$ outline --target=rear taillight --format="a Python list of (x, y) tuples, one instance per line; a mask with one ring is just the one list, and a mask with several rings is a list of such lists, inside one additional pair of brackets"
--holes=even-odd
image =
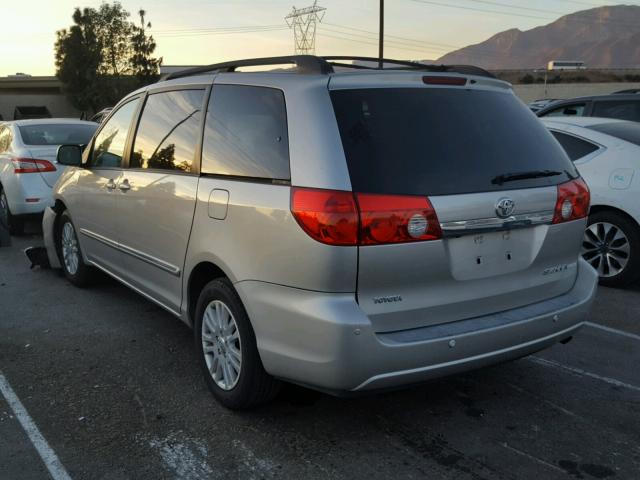
[(292, 191), (291, 209), (294, 216), (305, 232), (318, 241), (332, 245), (371, 245), (423, 241), (441, 238), (441, 231), (436, 214), (427, 197), (414, 196), (364, 194), (348, 192), (294, 187)]
[(412, 242), (437, 239), (441, 237), (441, 231), (435, 211), (426, 196), (413, 196), (362, 194), (356, 194), (356, 197), (360, 215), (360, 244), (365, 245)]
[(354, 198), (352, 192), (299, 188), (292, 188), (291, 207), (292, 212), (298, 222), (308, 235), (320, 242), (332, 245), (356, 245), (358, 238), (358, 215)]
[(46, 160), (27, 158), (15, 158), (11, 160), (13, 165), (15, 173), (21, 173), (19, 174), (27, 173), (50, 172), (56, 171), (55, 166), (50, 162)]
[(590, 191), (583, 179), (579, 178), (557, 186), (557, 200), (554, 214), (553, 223), (556, 224), (579, 219), (587, 217), (589, 212), (590, 202)]

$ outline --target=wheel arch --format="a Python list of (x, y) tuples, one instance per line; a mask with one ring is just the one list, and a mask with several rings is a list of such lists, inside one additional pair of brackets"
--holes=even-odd
[(215, 279), (220, 278), (229, 278), (222, 268), (213, 262), (208, 260), (197, 263), (189, 274), (186, 291), (187, 295), (186, 301), (187, 313), (187, 320), (190, 326), (194, 326), (194, 316), (197, 303), (200, 293), (206, 284)]
[(598, 205), (592, 205), (589, 212), (590, 216), (597, 213), (612, 212), (623, 216), (632, 222), (640, 232), (640, 225), (635, 218), (625, 211), (619, 208), (609, 205), (600, 204)]
[(60, 218), (62, 214), (67, 208), (63, 201), (59, 199), (56, 199), (52, 209), (56, 213), (55, 219), (53, 225), (53, 238), (56, 249), (56, 252), (59, 252), (59, 236), (58, 234), (60, 226)]
[(634, 282), (640, 278), (640, 257), (637, 252), (640, 252), (640, 226), (638, 221), (631, 215), (622, 209), (606, 205), (596, 205), (591, 207), (590, 212), (590, 220), (594, 214), (612, 214), (618, 216), (620, 220), (628, 223), (633, 230), (629, 239), (631, 250), (627, 263), (623, 270), (616, 273), (612, 276), (600, 276), (600, 284), (610, 287), (619, 288), (623, 288)]

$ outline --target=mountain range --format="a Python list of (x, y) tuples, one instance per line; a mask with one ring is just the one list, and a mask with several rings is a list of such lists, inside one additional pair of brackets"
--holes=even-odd
[(633, 68), (640, 68), (640, 6), (618, 5), (600, 7), (577, 12), (564, 16), (549, 24), (524, 31), (514, 28), (499, 33), (480, 43), (456, 50), (441, 57), (434, 63), (455, 64), (473, 64), (489, 69), (512, 69), (543, 68), (552, 60), (567, 60), (584, 61), (587, 68), (610, 68), (614, 67)]

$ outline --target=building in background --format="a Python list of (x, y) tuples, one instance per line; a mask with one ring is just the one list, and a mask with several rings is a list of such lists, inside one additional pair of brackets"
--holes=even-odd
[(61, 117), (66, 118), (80, 118), (81, 112), (74, 108), (62, 91), (62, 83), (54, 76), (33, 76), (22, 74), (18, 74), (0, 78), (0, 115), (2, 120), (11, 120), (23, 118)]

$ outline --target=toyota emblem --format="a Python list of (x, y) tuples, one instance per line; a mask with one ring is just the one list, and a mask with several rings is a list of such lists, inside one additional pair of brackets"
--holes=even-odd
[(503, 198), (497, 201), (495, 210), (498, 217), (501, 218), (506, 218), (512, 215), (515, 209), (515, 202), (510, 198)]

